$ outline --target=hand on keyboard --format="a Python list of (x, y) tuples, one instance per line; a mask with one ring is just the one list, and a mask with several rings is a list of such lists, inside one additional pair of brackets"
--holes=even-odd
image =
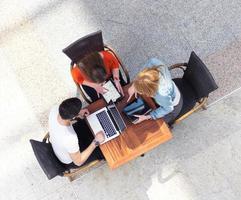
[(95, 140), (101, 143), (104, 142), (105, 138), (103, 131), (99, 131), (95, 136)]

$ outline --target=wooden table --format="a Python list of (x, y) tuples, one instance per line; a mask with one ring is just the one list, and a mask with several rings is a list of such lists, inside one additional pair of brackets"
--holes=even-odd
[[(127, 128), (121, 134), (121, 135), (101, 145), (100, 148), (102, 152), (105, 157), (108, 164), (111, 169), (114, 169), (141, 155), (147, 152), (161, 144), (171, 139), (172, 135), (166, 123), (162, 119), (154, 120), (148, 120), (144, 121), (139, 124), (132, 124), (121, 111), (126, 104), (127, 96), (128, 98), (127, 90), (129, 86), (126, 86), (123, 88), (125, 95), (124, 99), (117, 103), (116, 105), (122, 116), (127, 126)], [(101, 99), (91, 104), (87, 107), (91, 113), (92, 113), (101, 108), (107, 105), (106, 104), (103, 99)], [(153, 101), (151, 99), (145, 98), (146, 102), (152, 107), (154, 107)]]

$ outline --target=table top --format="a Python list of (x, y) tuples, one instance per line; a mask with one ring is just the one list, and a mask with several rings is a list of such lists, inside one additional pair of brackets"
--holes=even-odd
[[(144, 121), (139, 124), (132, 124), (128, 119), (122, 112), (128, 98), (127, 89), (128, 91), (129, 86), (123, 87), (125, 96), (121, 101), (116, 103), (116, 105), (122, 116), (127, 126), (127, 127), (121, 134), (121, 135), (99, 146), (102, 152), (105, 157), (108, 164), (111, 169), (114, 169), (145, 153), (156, 147), (161, 144), (171, 139), (172, 135), (170, 130), (167, 125), (162, 119), (154, 120), (148, 120)], [(106, 106), (105, 100), (101, 99), (87, 106), (91, 114), (92, 113), (105, 106)], [(154, 107), (153, 101), (149, 98), (144, 97), (145, 101), (152, 107)]]

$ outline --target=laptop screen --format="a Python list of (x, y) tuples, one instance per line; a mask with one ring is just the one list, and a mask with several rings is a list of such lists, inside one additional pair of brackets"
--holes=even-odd
[(110, 116), (116, 125), (119, 131), (123, 131), (126, 127), (126, 125), (119, 112), (114, 103), (113, 103), (109, 105), (108, 104), (107, 108), (110, 114)]

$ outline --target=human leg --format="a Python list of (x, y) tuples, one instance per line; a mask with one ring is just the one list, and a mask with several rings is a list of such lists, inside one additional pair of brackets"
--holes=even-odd
[(99, 98), (95, 89), (91, 87), (84, 85), (82, 85), (82, 87), (87, 94), (91, 99), (93, 102), (99, 99)]

